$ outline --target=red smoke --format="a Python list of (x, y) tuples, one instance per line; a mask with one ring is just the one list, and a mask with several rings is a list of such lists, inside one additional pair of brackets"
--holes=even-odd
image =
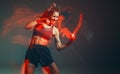
[(34, 16), (40, 14), (35, 12), (34, 11), (27, 7), (16, 7), (13, 12), (13, 14), (9, 17), (5, 19), (3, 23), (4, 23), (2, 32), (1, 33), (1, 37), (2, 35), (3, 39), (7, 37), (9, 38), (12, 43), (15, 43), (25, 45), (25, 43), (26, 43), (28, 39), (26, 35), (28, 35), (29, 31), (27, 31), (24, 27), (26, 23), (34, 19)]
[[(13, 14), (9, 17), (5, 19), (3, 23), (4, 23), (2, 32), (1, 33), (1, 34), (3, 38), (3, 39), (8, 37), (12, 43), (23, 45), (29, 44), (26, 42), (29, 42), (29, 35), (33, 34), (30, 32), (32, 31), (28, 31), (24, 28), (26, 23), (30, 21), (35, 19), (34, 17), (35, 15), (39, 15), (42, 13), (37, 13), (33, 11), (33, 10), (29, 8), (24, 6), (25, 7), (21, 6), (23, 7), (16, 7), (13, 12)], [(65, 18), (64, 17), (60, 17), (57, 24), (58, 24), (57, 26), (60, 31), (60, 32), (63, 38), (64, 37), (65, 37), (69, 39), (71, 34), (74, 33), (70, 31), (69, 28), (65, 27), (63, 27), (62, 23)], [(71, 8), (69, 7), (64, 7), (63, 12), (65, 9), (66, 8)], [(80, 26), (77, 28), (75, 29), (78, 30)]]

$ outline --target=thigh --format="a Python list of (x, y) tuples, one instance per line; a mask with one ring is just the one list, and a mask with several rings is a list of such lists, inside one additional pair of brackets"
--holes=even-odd
[(35, 66), (33, 64), (29, 63), (27, 64), (26, 65), (25, 70), (25, 74), (34, 74)]
[(57, 66), (54, 62), (49, 66), (43, 66), (42, 69), (42, 73), (45, 74), (60, 74)]
[(43, 67), (42, 68), (42, 74), (52, 74), (54, 73), (51, 73), (50, 67), (49, 66), (45, 66)]

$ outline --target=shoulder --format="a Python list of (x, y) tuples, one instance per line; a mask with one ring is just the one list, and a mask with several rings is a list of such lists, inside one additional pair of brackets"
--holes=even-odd
[(57, 27), (53, 26), (54, 27), (52, 28), (57, 30)]

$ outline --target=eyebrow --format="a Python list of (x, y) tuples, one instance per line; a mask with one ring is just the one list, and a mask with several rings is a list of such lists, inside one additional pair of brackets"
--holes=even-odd
[(57, 16), (53, 15), (53, 17), (59, 17), (59, 15)]

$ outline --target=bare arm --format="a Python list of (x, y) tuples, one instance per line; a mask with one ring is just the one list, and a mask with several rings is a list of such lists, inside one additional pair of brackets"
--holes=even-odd
[(26, 30), (27, 29), (33, 29), (37, 24), (37, 22), (36, 21), (32, 21), (28, 23), (25, 25)]
[(70, 45), (73, 41), (75, 37), (74, 38), (74, 34), (72, 34), (70, 39), (67, 43), (63, 44), (62, 43), (59, 36), (60, 35), (58, 30), (59, 29), (55, 28), (55, 40), (56, 46), (58, 50), (61, 50), (66, 47)]

